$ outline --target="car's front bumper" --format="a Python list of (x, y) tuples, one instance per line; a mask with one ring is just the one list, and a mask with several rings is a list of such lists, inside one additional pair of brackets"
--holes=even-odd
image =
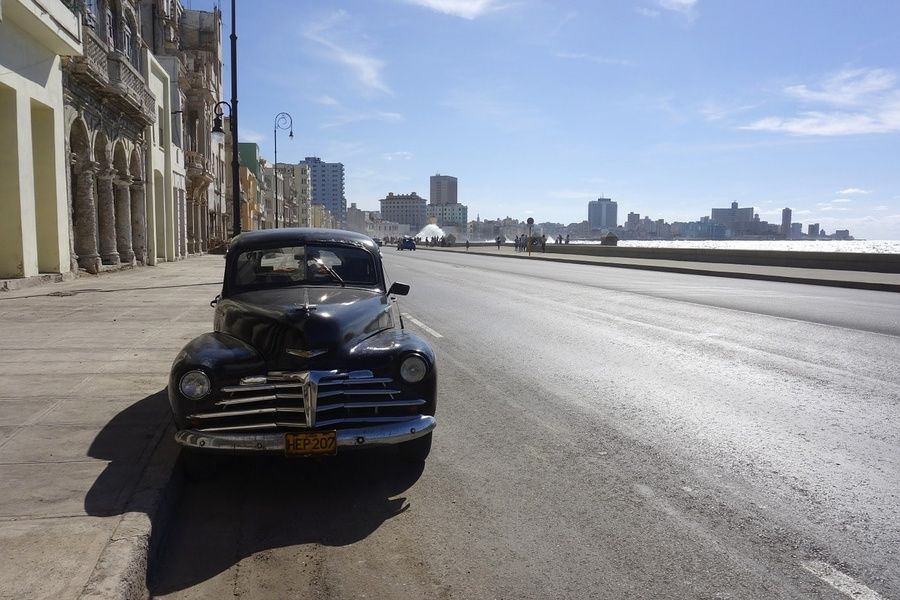
[[(183, 446), (199, 450), (220, 453), (283, 453), (285, 449), (285, 433), (207, 432), (189, 429), (177, 431), (175, 438), (176, 442)], [(338, 448), (357, 448), (397, 444), (413, 440), (429, 433), (437, 426), (434, 416), (420, 416), (415, 419), (382, 425), (337, 430), (336, 439)]]

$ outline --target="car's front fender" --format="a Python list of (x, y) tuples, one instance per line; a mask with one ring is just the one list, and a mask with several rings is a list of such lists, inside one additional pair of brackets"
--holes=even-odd
[[(168, 397), (177, 424), (181, 429), (185, 424), (184, 417), (215, 397), (222, 386), (233, 384), (243, 376), (265, 373), (265, 362), (256, 350), (248, 344), (224, 333), (212, 332), (197, 337), (187, 344), (177, 356), (171, 368), (168, 387)], [(211, 391), (204, 398), (194, 400), (184, 397), (179, 390), (179, 381), (184, 374), (192, 370), (202, 370), (211, 380)]]

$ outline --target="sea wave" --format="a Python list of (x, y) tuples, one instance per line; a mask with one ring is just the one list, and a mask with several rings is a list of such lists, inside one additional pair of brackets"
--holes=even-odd
[[(620, 240), (617, 246), (630, 247), (687, 248), (766, 250), (821, 252), (878, 253), (900, 254), (900, 241), (894, 240), (778, 240), (756, 241), (721, 240)], [(573, 244), (598, 244), (596, 240), (572, 240)]]

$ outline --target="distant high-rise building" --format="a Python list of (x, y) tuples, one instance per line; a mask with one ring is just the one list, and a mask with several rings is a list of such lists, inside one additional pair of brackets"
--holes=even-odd
[(410, 194), (398, 194), (390, 193), (384, 198), (380, 200), (382, 217), (384, 220), (409, 225), (412, 234), (418, 233), (426, 224), (426, 200), (414, 192)]
[(467, 225), (467, 206), (459, 203), (445, 204), (435, 204), (431, 203), (426, 208), (426, 215), (429, 219), (434, 218), (438, 227), (454, 226), (461, 232), (465, 232)]
[(789, 238), (791, 233), (791, 228), (792, 210), (789, 208), (784, 208), (782, 212), (782, 216), (781, 233), (787, 238)]
[(607, 198), (599, 198), (598, 200), (589, 202), (588, 207), (588, 220), (591, 230), (614, 229), (617, 225), (617, 203)]
[(308, 166), (310, 198), (311, 204), (324, 206), (339, 224), (343, 225), (346, 221), (346, 199), (344, 195), (344, 167), (342, 163), (327, 163), (316, 157), (307, 157), (300, 164)]
[(436, 205), (458, 204), (457, 193), (457, 187), (458, 181), (456, 177), (437, 174), (430, 177), (430, 204)]
[(629, 212), (625, 224), (625, 230), (631, 232), (637, 231), (640, 223), (640, 213)]
[(739, 208), (737, 201), (732, 203), (730, 208), (713, 208), (711, 211), (711, 222), (725, 226), (729, 231), (732, 236), (743, 233), (751, 229), (754, 218), (754, 207)]
[(367, 231), (366, 217), (365, 212), (357, 208), (356, 202), (351, 204), (347, 211), (346, 224), (346, 228), (351, 231), (365, 234)]
[(820, 223), (815, 223), (813, 224), (809, 224), (807, 232), (809, 237), (818, 237), (820, 233)]
[(800, 239), (802, 236), (802, 223), (792, 223), (791, 226), (791, 236), (790, 234), (791, 239)]

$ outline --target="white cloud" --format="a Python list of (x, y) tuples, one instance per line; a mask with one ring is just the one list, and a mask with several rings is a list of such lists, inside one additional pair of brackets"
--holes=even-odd
[(846, 188), (835, 193), (841, 195), (865, 194), (870, 194), (871, 191), (858, 188)]
[(651, 9), (644, 7), (636, 7), (635, 10), (637, 13), (645, 17), (652, 18), (657, 18), (661, 13), (657, 10)]
[(449, 15), (471, 20), (482, 16), (490, 12), (496, 11), (505, 7), (496, 0), (404, 0), (409, 4), (416, 5)]
[(896, 77), (893, 72), (883, 69), (854, 69), (841, 71), (824, 79), (816, 86), (794, 85), (784, 88), (783, 92), (788, 97), (806, 104), (820, 104), (829, 107), (824, 110), (807, 110), (788, 117), (774, 116), (765, 117), (740, 128), (745, 130), (778, 132), (801, 136), (838, 136), (900, 132), (900, 90), (896, 86)]
[(816, 88), (812, 89), (805, 85), (799, 85), (789, 86), (784, 89), (785, 94), (802, 101), (813, 103), (822, 103), (841, 106), (852, 106), (865, 105), (872, 95), (892, 90), (896, 81), (896, 75), (889, 70), (877, 68), (871, 69), (845, 69), (827, 77)]
[(699, 110), (702, 115), (709, 121), (718, 121), (726, 119), (743, 112), (756, 108), (759, 104), (730, 105), (726, 105), (713, 100), (709, 100), (702, 105)]
[(385, 65), (383, 61), (362, 51), (346, 47), (337, 41), (341, 37), (337, 29), (339, 25), (347, 19), (347, 11), (339, 10), (322, 22), (312, 24), (305, 30), (305, 37), (325, 48), (328, 52), (327, 57), (345, 66), (354, 73), (359, 83), (369, 90), (392, 95), (393, 91), (382, 79), (381, 73)]
[(697, 0), (658, 0), (657, 3), (660, 7), (667, 10), (681, 13), (689, 16), (697, 3)]
[(240, 142), (242, 143), (247, 142), (259, 144), (268, 139), (268, 136), (251, 129), (242, 126), (239, 130)]
[(395, 152), (384, 153), (382, 156), (383, 159), (388, 161), (401, 160), (408, 160), (412, 159), (413, 155), (411, 152), (405, 151), (397, 151)]
[(338, 106), (339, 102), (334, 98), (330, 96), (326, 95), (322, 95), (316, 99), (316, 103), (326, 106)]
[(852, 202), (852, 199), (846, 198), (838, 198), (833, 200), (832, 199), (832, 203), (848, 203)]
[(559, 52), (555, 54), (557, 58), (576, 60), (584, 60), (598, 64), (605, 65), (609, 65), (630, 66), (634, 64), (632, 60), (624, 59), (610, 58), (580, 53)]

